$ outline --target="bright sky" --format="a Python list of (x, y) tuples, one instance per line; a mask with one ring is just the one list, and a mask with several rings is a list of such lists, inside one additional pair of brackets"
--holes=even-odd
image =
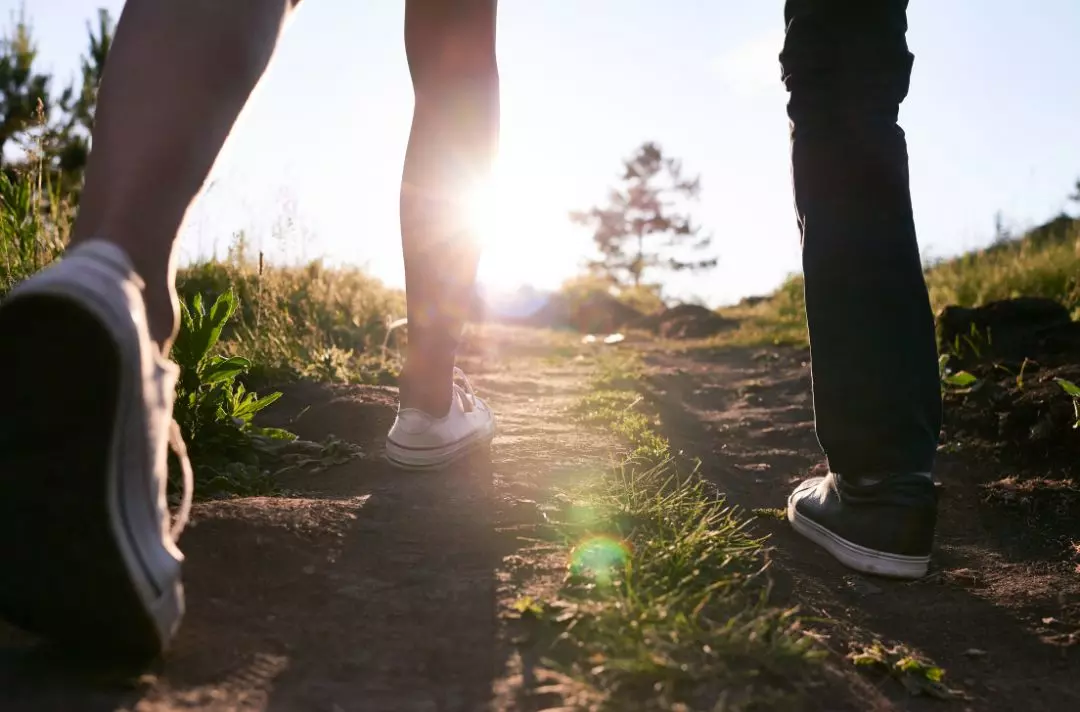
[[(554, 286), (573, 273), (590, 247), (588, 236), (569, 224), (565, 213), (602, 199), (623, 158), (644, 140), (655, 140), (704, 180), (697, 218), (713, 233), (721, 264), (711, 273), (672, 281), (671, 292), (720, 304), (769, 290), (801, 265), (790, 188), (785, 100), (777, 61), (783, 33), (782, 0), (739, 2), (708, 0), (503, 0), (498, 23), (503, 105), (500, 237), (485, 255), (482, 274), (493, 285)], [(364, 264), (390, 284), (403, 284), (396, 197), (413, 104), (402, 41), (403, 0), (307, 0), (293, 19), (279, 51), (216, 167), (214, 184), (192, 210), (182, 238), (186, 256), (223, 251), (235, 231), (246, 228), (268, 255), (315, 257)], [(909, 13), (909, 43), (916, 57), (911, 93), (900, 118), (909, 138), (913, 197), (924, 256), (941, 258), (991, 241), (996, 210), (1016, 229), (1039, 222), (1067, 207), (1066, 195), (1080, 172), (1080, 92), (1075, 90), (1080, 59), (1080, 4), (1075, 0), (915, 0)], [(41, 64), (65, 78), (74, 75), (85, 44), (85, 21), (102, 5), (119, 15), (123, 0), (26, 0), (39, 42)], [(17, 10), (18, 0), (0, 0), (0, 9)]]

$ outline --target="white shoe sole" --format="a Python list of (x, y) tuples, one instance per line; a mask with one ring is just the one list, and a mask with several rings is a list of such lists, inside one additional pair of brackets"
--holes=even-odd
[(475, 431), (467, 437), (450, 444), (434, 448), (409, 448), (396, 443), (388, 438), (385, 445), (387, 461), (396, 467), (407, 470), (433, 470), (448, 466), (491, 444), (495, 434), (495, 427), (493, 421), (487, 428)]
[[(185, 609), (176, 553), (168, 550), (159, 533), (156, 542), (147, 537), (148, 522), (154, 519), (150, 473), (127, 473), (146, 481), (146, 499), (124, 492), (124, 473), (117, 472), (117, 454), (135, 445), (121, 441), (134, 408), (140, 407), (138, 366), (123, 368), (139, 355), (125, 353), (93, 311), (108, 308), (87, 295), (85, 299), (61, 295), (65, 284), (46, 284), (40, 292), (24, 293), (0, 308), (0, 394), (0, 616), (66, 647), (141, 659), (158, 655), (174, 634)], [(176, 570), (163, 574), (161, 562), (172, 563)]]
[(793, 501), (789, 500), (787, 508), (788, 519), (795, 531), (821, 547), (846, 566), (859, 572), (886, 577), (906, 579), (917, 579), (926, 575), (929, 567), (930, 556), (907, 556), (878, 551), (858, 545), (839, 536), (798, 512)]

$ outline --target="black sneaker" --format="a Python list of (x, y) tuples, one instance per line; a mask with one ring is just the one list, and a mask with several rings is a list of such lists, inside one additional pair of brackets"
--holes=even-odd
[(920, 578), (927, 573), (936, 522), (937, 492), (931, 477), (920, 474), (893, 475), (878, 481), (863, 482), (832, 473), (802, 482), (789, 497), (787, 511), (789, 520), (796, 531), (825, 549), (844, 565), (863, 573), (907, 579)]

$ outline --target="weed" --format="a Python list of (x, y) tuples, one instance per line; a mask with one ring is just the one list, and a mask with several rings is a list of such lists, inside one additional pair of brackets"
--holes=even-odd
[(757, 516), (770, 518), (782, 521), (787, 521), (787, 513), (785, 509), (781, 508), (756, 508), (751, 511)]
[(1053, 379), (1071, 399), (1074, 407), (1075, 422), (1073, 427), (1080, 429), (1080, 387), (1068, 380), (1060, 378)]
[(230, 490), (246, 493), (263, 493), (266, 484), (260, 457), (275, 453), (274, 443), (294, 441), (296, 436), (282, 429), (256, 427), (253, 423), (253, 416), (280, 398), (280, 391), (261, 397), (249, 391), (237, 379), (248, 372), (252, 362), (240, 356), (219, 356), (214, 353), (223, 329), (238, 307), (236, 298), (231, 290), (219, 295), (208, 311), (205, 307), (201, 295), (195, 295), (189, 303), (181, 302), (181, 327), (171, 354), (180, 368), (173, 415), (189, 448), (196, 474), (196, 482), (202, 491), (222, 489), (226, 484)]
[(805, 315), (804, 283), (802, 275), (791, 275), (770, 297), (717, 310), (721, 316), (739, 321), (738, 327), (711, 340), (715, 344), (751, 346), (749, 345), (803, 345), (807, 343), (808, 337)]
[[(277, 491), (276, 475), (300, 467), (310, 472), (360, 455), (355, 447), (331, 439), (324, 443), (301, 443), (288, 431), (255, 426), (255, 415), (276, 400), (278, 394), (261, 397), (249, 390), (250, 384), (305, 375), (323, 380), (394, 383), (397, 372), (396, 354), (377, 353), (373, 346), (383, 340), (386, 314), (404, 310), (403, 296), (355, 269), (326, 270), (316, 263), (298, 268), (267, 267), (259, 254), (258, 267), (248, 263), (241, 239), (229, 262), (198, 264), (181, 270), (178, 285), (181, 297), (182, 326), (172, 353), (180, 368), (174, 413), (195, 464), (198, 494), (264, 494)], [(0, 300), (14, 286), (59, 258), (65, 249), (74, 213), (66, 195), (52, 186), (40, 160), (28, 160), (25, 167), (0, 172)]]
[(1058, 300), (1072, 311), (1080, 307), (1080, 282), (1077, 277), (1080, 272), (1080, 221), (1059, 218), (1030, 231), (1027, 235), (1003, 244), (972, 252), (931, 266), (926, 273), (931, 300), (937, 310), (951, 303), (963, 306), (977, 306), (994, 300), (1025, 296), (1039, 296)]
[[(1024, 296), (1036, 296), (1059, 300), (1080, 320), (1080, 220), (1062, 216), (1030, 231), (1022, 237), (926, 266), (924, 273), (933, 309), (937, 311), (948, 305), (975, 307), (991, 301)], [(771, 295), (719, 309), (720, 315), (740, 321), (739, 327), (715, 338), (712, 345), (807, 344), (803, 275), (792, 275)], [(954, 348), (966, 347), (982, 350), (987, 342), (980, 335), (972, 334), (953, 344)]]
[(1029, 365), (1034, 365), (1038, 368), (1038, 363), (1030, 358), (1025, 357), (1018, 371), (1014, 372), (1004, 364), (998, 363), (993, 364), (994, 369), (1002, 371), (1011, 376), (1014, 376), (1017, 390), (1023, 390), (1025, 382), (1025, 373)]
[(0, 175), (0, 299), (17, 284), (53, 261), (62, 253), (67, 229), (67, 207), (59, 195), (43, 186), (36, 171), (12, 174), (4, 170)]
[(307, 378), (351, 383), (394, 384), (400, 369), (399, 350), (383, 349), (391, 329), (386, 315), (404, 312), (403, 295), (382, 285), (359, 270), (347, 268), (327, 269), (317, 262), (301, 266), (274, 266), (249, 259), (243, 250), (236, 249), (227, 262), (205, 262), (187, 267), (181, 274), (177, 290), (189, 301), (196, 293), (206, 296), (232, 289), (240, 301), (235, 317), (223, 334), (223, 352), (243, 355), (254, 362), (249, 379), (265, 383)]
[(939, 376), (943, 391), (950, 390), (955, 393), (963, 393), (968, 392), (974, 388), (978, 382), (978, 378), (966, 370), (962, 370), (954, 372), (949, 369), (948, 364), (952, 357), (950, 354), (943, 354), (939, 356), (938, 364), (939, 366)]
[(642, 399), (632, 392), (613, 390), (604, 390), (591, 393), (585, 397), (571, 409), (572, 416), (580, 423), (604, 427), (624, 440), (629, 446), (628, 457), (641, 461), (655, 462), (667, 457), (669, 445), (666, 439), (656, 433), (655, 428), (658, 424), (655, 419), (634, 409), (641, 403)]
[(557, 597), (544, 602), (523, 598), (514, 608), (519, 617), (531, 623), (532, 642), (544, 648), (548, 665), (575, 679), (602, 700), (600, 708), (621, 710), (778, 709), (795, 701), (809, 663), (822, 654), (803, 633), (794, 612), (769, 606), (763, 542), (746, 532), (746, 519), (692, 469), (687, 471), (655, 429), (657, 422), (633, 387), (640, 385), (640, 362), (618, 353), (601, 358), (592, 390), (573, 410), (574, 418), (619, 436), (630, 447), (625, 459), (599, 477), (560, 496), (561, 507), (548, 518), (568, 548), (567, 576)]
[(902, 645), (887, 647), (878, 640), (873, 643), (852, 653), (848, 657), (857, 667), (867, 670), (882, 672), (899, 681), (913, 695), (925, 695), (944, 700), (968, 699), (967, 695), (961, 690), (949, 688), (944, 682), (945, 670), (918, 656)]

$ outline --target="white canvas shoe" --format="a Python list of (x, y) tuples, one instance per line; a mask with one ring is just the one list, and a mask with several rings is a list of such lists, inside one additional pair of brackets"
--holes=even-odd
[(493, 413), (484, 401), (476, 396), (472, 386), (461, 370), (454, 368), (453, 396), (448, 414), (440, 419), (419, 410), (408, 408), (400, 409), (387, 437), (386, 448), (387, 459), (396, 466), (408, 469), (432, 469), (445, 466), (469, 454), (479, 448), (490, 445), (495, 433), (495, 423)]
[[(61, 644), (141, 657), (159, 654), (172, 638), (183, 615), (182, 556), (175, 542), (187, 520), (191, 504), (192, 472), (171, 413), (179, 367), (161, 356), (149, 337), (141, 283), (123, 250), (109, 243), (94, 240), (70, 249), (63, 259), (19, 285), (0, 306), (0, 571), (0, 618)], [(171, 524), (166, 498), (168, 445), (172, 444), (183, 470), (185, 491), (175, 524)]]

